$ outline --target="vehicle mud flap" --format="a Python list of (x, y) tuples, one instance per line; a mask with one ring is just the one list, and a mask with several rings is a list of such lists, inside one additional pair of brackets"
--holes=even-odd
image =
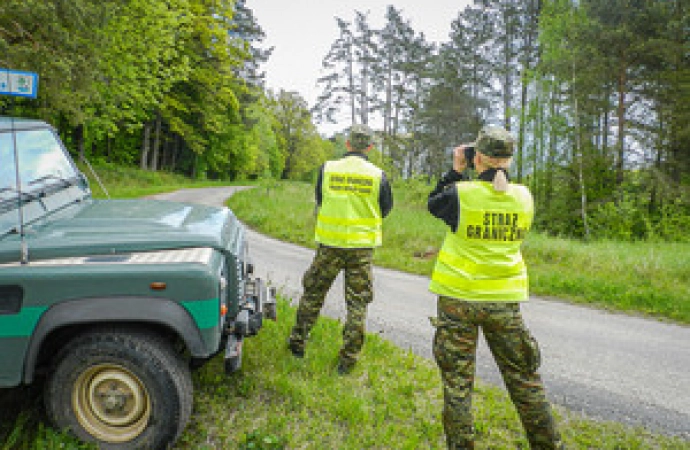
[(241, 368), (243, 337), (232, 333), (227, 340), (225, 355), (224, 360), (225, 373), (229, 375), (235, 373)]

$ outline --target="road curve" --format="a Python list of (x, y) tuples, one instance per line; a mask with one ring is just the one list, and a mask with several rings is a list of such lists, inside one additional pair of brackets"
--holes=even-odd
[[(681, 436), (690, 440), (690, 328), (632, 316), (617, 314), (533, 296), (522, 308), (525, 321), (541, 346), (543, 363), (540, 370), (551, 401), (591, 417), (642, 426), (652, 431)], [(374, 271), (375, 283), (375, 299), (369, 310), (368, 331), (378, 333), (405, 349), (409, 349), (422, 356), (431, 358), (432, 328), (427, 317), (435, 315), (435, 298), (427, 289), (429, 278), (376, 267)], [(250, 254), (259, 276), (268, 280), (296, 302), (301, 292), (301, 277), (313, 258), (313, 250), (279, 241), (250, 230), (248, 234)], [(191, 189), (153, 196), (159, 199), (221, 206), (239, 187)], [(483, 339), (479, 347), (478, 374), (484, 381), (503, 386), (500, 376)], [(326, 300), (323, 312), (332, 317), (344, 317), (342, 277), (338, 277)]]

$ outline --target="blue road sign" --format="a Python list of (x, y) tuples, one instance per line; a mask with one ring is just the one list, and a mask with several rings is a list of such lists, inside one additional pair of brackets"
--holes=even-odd
[(22, 97), (35, 98), (37, 97), (38, 87), (38, 74), (30, 72), (18, 71), (0, 68), (0, 95), (6, 95)]

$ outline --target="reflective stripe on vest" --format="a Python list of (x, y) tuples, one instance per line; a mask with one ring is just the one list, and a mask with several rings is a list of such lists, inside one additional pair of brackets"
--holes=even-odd
[(315, 241), (325, 245), (342, 248), (366, 248), (380, 246), (382, 242), (382, 220), (379, 202), (379, 193), (383, 171), (360, 156), (349, 156), (339, 160), (327, 162), (324, 167), (322, 185), (322, 201), (317, 218), (315, 232)]
[(480, 181), (456, 183), (460, 208), (460, 220), (456, 232), (448, 231), (435, 265), (429, 289), (436, 294), (471, 301), (505, 301), (516, 302), (528, 300), (528, 280), (526, 268), (519, 249), (531, 225), (533, 217), (533, 199), (527, 188), (521, 185), (510, 184), (506, 193), (495, 191), (491, 183)]

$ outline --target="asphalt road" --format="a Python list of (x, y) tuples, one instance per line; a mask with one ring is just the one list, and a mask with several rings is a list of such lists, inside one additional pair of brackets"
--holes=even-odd
[[(682, 436), (690, 440), (690, 328), (565, 303), (551, 299), (533, 298), (522, 307), (525, 320), (541, 347), (543, 364), (540, 370), (552, 402), (594, 418), (643, 426), (652, 431)], [(375, 299), (369, 310), (367, 330), (378, 333), (405, 349), (409, 349), (422, 356), (431, 358), (432, 328), (427, 317), (435, 316), (435, 297), (427, 290), (428, 278), (376, 267), (374, 271), (375, 283)], [(296, 303), (301, 292), (301, 277), (313, 258), (313, 250), (279, 241), (248, 230), (249, 250), (259, 276), (268, 280)], [(238, 187), (185, 190), (154, 196), (161, 199), (221, 206)], [(477, 365), (478, 376), (485, 381), (504, 386), (485, 343), (480, 343)], [(344, 317), (343, 287), (340, 275), (327, 298), (323, 311), (330, 317)]]

